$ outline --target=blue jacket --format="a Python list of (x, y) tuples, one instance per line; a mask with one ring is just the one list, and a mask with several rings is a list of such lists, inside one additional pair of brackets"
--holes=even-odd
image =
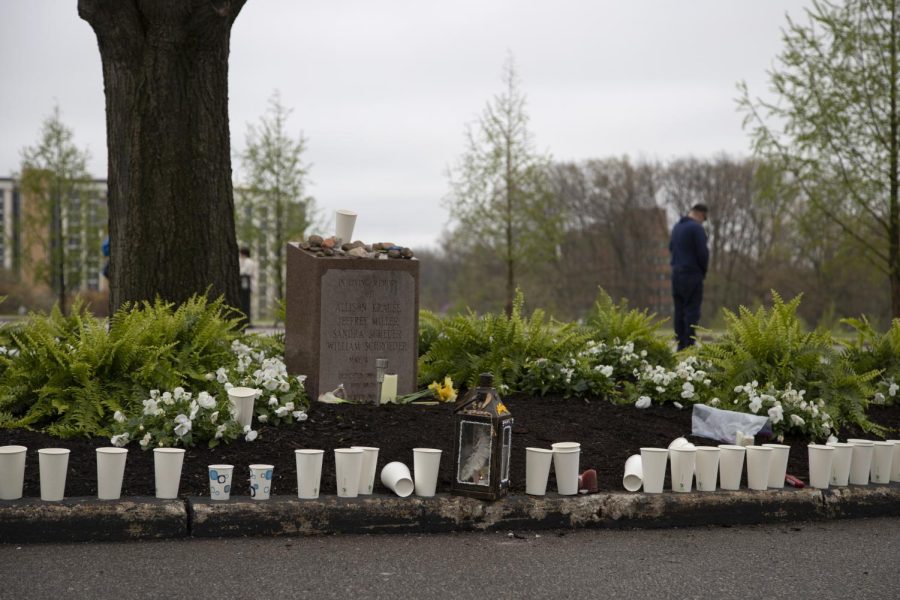
[(708, 268), (709, 254), (705, 230), (699, 222), (688, 216), (683, 216), (673, 228), (669, 246), (673, 273), (701, 273), (705, 276)]

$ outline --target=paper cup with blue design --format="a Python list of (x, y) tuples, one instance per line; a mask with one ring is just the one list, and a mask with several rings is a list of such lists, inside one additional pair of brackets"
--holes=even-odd
[(232, 486), (233, 469), (233, 465), (221, 464), (208, 465), (208, 471), (210, 483), (210, 494), (211, 500), (229, 500)]
[(257, 500), (268, 500), (270, 497), (274, 465), (256, 464), (250, 466), (250, 494), (252, 499)]

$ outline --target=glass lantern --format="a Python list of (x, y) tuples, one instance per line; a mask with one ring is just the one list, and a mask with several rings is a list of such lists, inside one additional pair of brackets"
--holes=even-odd
[(513, 418), (493, 387), (493, 376), (481, 373), (478, 386), (458, 401), (455, 409), (454, 474), (451, 486), (452, 493), (487, 500), (496, 500), (508, 492)]

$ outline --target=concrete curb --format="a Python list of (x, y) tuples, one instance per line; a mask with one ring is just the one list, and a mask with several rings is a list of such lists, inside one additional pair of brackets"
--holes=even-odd
[(60, 542), (83, 541), (117, 541), (182, 537), (188, 535), (188, 514), (184, 500), (163, 500), (152, 497), (134, 497), (127, 499), (112, 501), (89, 498), (67, 498), (60, 502), (44, 502), (33, 497), (15, 501), (0, 501), (0, 542)]
[(720, 491), (712, 493), (662, 494), (605, 493), (583, 496), (514, 496), (492, 503), (443, 494), (432, 498), (399, 498), (395, 496), (363, 496), (352, 500), (327, 495), (317, 500), (300, 500), (291, 496), (277, 496), (265, 502), (239, 496), (225, 502), (193, 497), (182, 500), (158, 500), (154, 498), (134, 498), (118, 501), (75, 498), (52, 504), (35, 499), (0, 502), (0, 542), (43, 542), (153, 539), (157, 538), (310, 535), (345, 533), (424, 533), (475, 530), (531, 530), (568, 528), (655, 528), (750, 524), (900, 515), (900, 484), (818, 490)]

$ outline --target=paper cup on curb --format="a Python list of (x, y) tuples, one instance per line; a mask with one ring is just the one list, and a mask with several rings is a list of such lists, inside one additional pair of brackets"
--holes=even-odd
[(891, 473), (891, 478), (889, 479), (893, 482), (900, 482), (900, 440), (886, 440), (894, 444)]
[(878, 484), (889, 484), (891, 476), (894, 444), (886, 441), (876, 441), (874, 444), (872, 462), (870, 470), (871, 482)]
[(358, 487), (358, 494), (363, 495), (371, 495), (373, 491), (375, 474), (377, 469), (377, 461), (379, 448), (369, 447), (351, 446), (352, 449), (359, 449), (363, 450), (363, 454)]
[(387, 464), (382, 470), (380, 477), (382, 484), (400, 497), (408, 497), (414, 492), (414, 483), (410, 472), (407, 466), (400, 462), (395, 461)]
[(70, 450), (61, 448), (44, 448), (38, 450), (40, 474), (40, 492), (42, 501), (61, 501), (64, 497), (66, 476)]
[(18, 445), (0, 446), (0, 500), (14, 500), (22, 498), (26, 455), (27, 447)]
[(340, 497), (346, 497), (350, 498), (358, 496), (358, 489), (364, 451), (360, 449), (348, 448), (339, 448), (334, 450), (335, 455), (337, 495)]
[(643, 491), (646, 493), (662, 493), (663, 489), (667, 462), (669, 457), (669, 450), (661, 448), (641, 448), (642, 478)]
[(548, 478), (553, 456), (553, 451), (548, 449), (528, 447), (526, 449), (526, 494), (541, 496), (545, 495), (548, 481)]
[(874, 451), (874, 442), (869, 440), (853, 439), (848, 439), (848, 443), (853, 445), (849, 478), (849, 483), (855, 485), (866, 485), (869, 483), (872, 458)]
[(210, 484), (210, 496), (211, 500), (228, 500), (230, 497), (230, 493), (232, 486), (233, 471), (234, 467), (233, 465), (220, 464), (208, 465), (208, 473)]
[(670, 449), (671, 486), (673, 492), (686, 493), (691, 491), (694, 477), (695, 467), (696, 448), (691, 445), (691, 447), (682, 447)]
[(579, 459), (580, 461), (580, 444), (579, 447), (564, 446), (553, 450), (553, 464), (556, 476), (557, 490), (558, 494), (563, 495), (574, 495), (578, 493)]
[(178, 493), (185, 449), (176, 448), (154, 448), (155, 485), (157, 498), (166, 499), (174, 499), (178, 497)]
[(298, 498), (303, 499), (315, 499), (319, 497), (320, 484), (324, 453), (324, 450), (316, 449), (297, 449), (295, 452), (295, 458), (297, 473), (297, 482)]
[(128, 450), (120, 447), (102, 447), (96, 449), (97, 473), (97, 497), (101, 500), (116, 500), (120, 498)]
[(431, 497), (435, 495), (440, 462), (442, 451), (438, 449), (422, 448), (413, 448), (414, 460), (414, 467), (413, 471), (415, 492), (417, 496), (424, 497)]
[(832, 460), (830, 483), (831, 486), (843, 487), (849, 485), (849, 478), (852, 459), (853, 445), (848, 443), (832, 442), (828, 442), (828, 446), (834, 448)]
[(228, 390), (228, 395), (230, 403), (235, 414), (235, 418), (240, 424), (242, 428), (252, 424), (252, 420), (254, 412), (254, 406), (255, 400), (260, 391), (256, 389), (245, 387), (233, 387)]
[(762, 446), (746, 446), (747, 458), (747, 469), (748, 489), (760, 491), (768, 489), (769, 475), (774, 449)]
[(249, 466), (250, 474), (250, 495), (253, 500), (269, 500), (272, 487), (274, 466), (269, 464), (255, 464)]
[(346, 243), (352, 241), (353, 232), (357, 218), (357, 213), (346, 209), (340, 209), (335, 211), (335, 237), (340, 239)]
[(835, 448), (831, 446), (816, 444), (808, 444), (809, 473), (809, 481), (811, 487), (821, 489), (828, 489), (831, 478), (833, 460), (835, 453)]
[(743, 470), (744, 459), (747, 447), (735, 445), (719, 445), (720, 452), (719, 459), (719, 485), (722, 490), (738, 490), (740, 487), (741, 478)]
[(634, 492), (639, 491), (643, 483), (643, 472), (641, 456), (636, 454), (629, 457), (625, 463), (623, 481), (623, 486), (627, 491)]
[(790, 446), (782, 444), (766, 443), (761, 446), (773, 449), (770, 463), (768, 483), (769, 488), (784, 488), (787, 467), (789, 456)]
[(720, 449), (717, 447), (700, 446), (696, 447), (695, 464), (696, 490), (706, 492), (716, 490), (718, 473)]

